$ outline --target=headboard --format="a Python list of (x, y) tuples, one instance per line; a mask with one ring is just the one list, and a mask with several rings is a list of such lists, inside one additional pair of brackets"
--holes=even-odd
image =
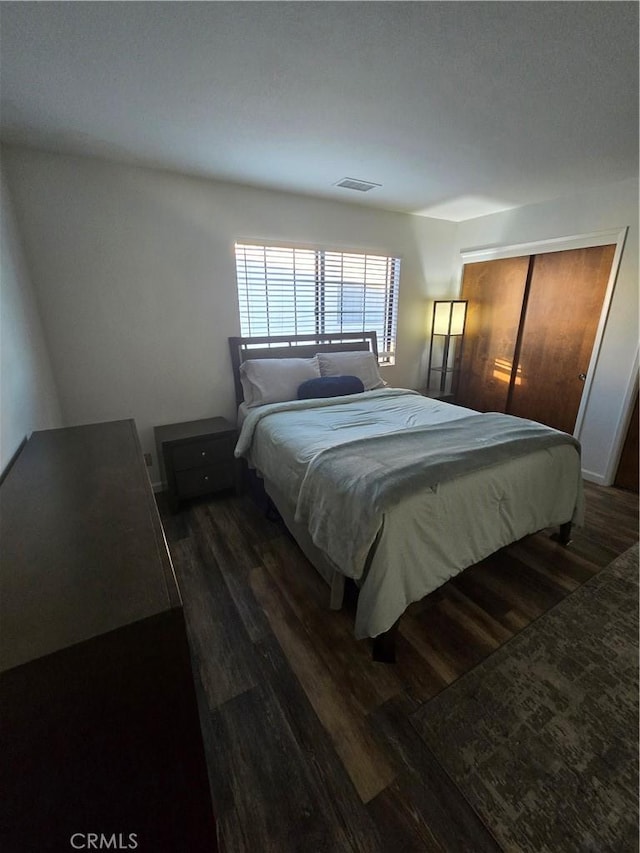
[(378, 354), (376, 331), (367, 332), (272, 336), (254, 337), (229, 337), (229, 342), (237, 407), (243, 402), (243, 391), (240, 379), (240, 364), (245, 360), (251, 358), (311, 358), (318, 352), (333, 352), (366, 350)]

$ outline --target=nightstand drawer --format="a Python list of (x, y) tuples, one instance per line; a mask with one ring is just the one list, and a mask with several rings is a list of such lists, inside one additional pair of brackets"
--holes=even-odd
[(174, 447), (172, 451), (173, 470), (177, 472), (210, 465), (224, 465), (233, 455), (233, 445), (229, 437), (222, 437), (217, 439), (209, 439), (192, 442)]
[(193, 497), (228, 488), (232, 488), (234, 484), (234, 469), (233, 462), (227, 458), (224, 462), (176, 472), (175, 476), (176, 482), (177, 497), (180, 499)]

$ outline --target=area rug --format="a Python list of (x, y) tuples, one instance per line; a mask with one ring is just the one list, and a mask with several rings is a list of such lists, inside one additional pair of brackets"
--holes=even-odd
[(413, 714), (412, 721), (431, 750), (504, 850), (555, 853), (562, 851), (615, 851), (621, 853), (638, 849), (638, 544), (628, 551), (512, 639), (481, 664)]

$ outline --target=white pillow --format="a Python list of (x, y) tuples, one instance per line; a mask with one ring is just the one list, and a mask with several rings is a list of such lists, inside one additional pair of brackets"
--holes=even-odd
[(379, 373), (377, 358), (372, 351), (349, 351), (332, 353), (326, 352), (318, 353), (317, 357), (321, 376), (329, 376), (350, 375), (357, 376), (362, 382), (366, 391), (384, 387), (385, 383)]
[(252, 359), (244, 361), (240, 366), (240, 378), (247, 407), (252, 407), (272, 403), (296, 400), (299, 385), (309, 379), (318, 378), (320, 374), (317, 357), (312, 358)]

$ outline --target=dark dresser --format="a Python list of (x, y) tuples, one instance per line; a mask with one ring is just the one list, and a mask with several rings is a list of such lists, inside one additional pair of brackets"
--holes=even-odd
[(81, 850), (90, 832), (109, 847), (155, 853), (216, 851), (215, 828), (181, 600), (133, 421), (128, 420), (33, 433), (0, 487), (0, 847), (4, 852)]

